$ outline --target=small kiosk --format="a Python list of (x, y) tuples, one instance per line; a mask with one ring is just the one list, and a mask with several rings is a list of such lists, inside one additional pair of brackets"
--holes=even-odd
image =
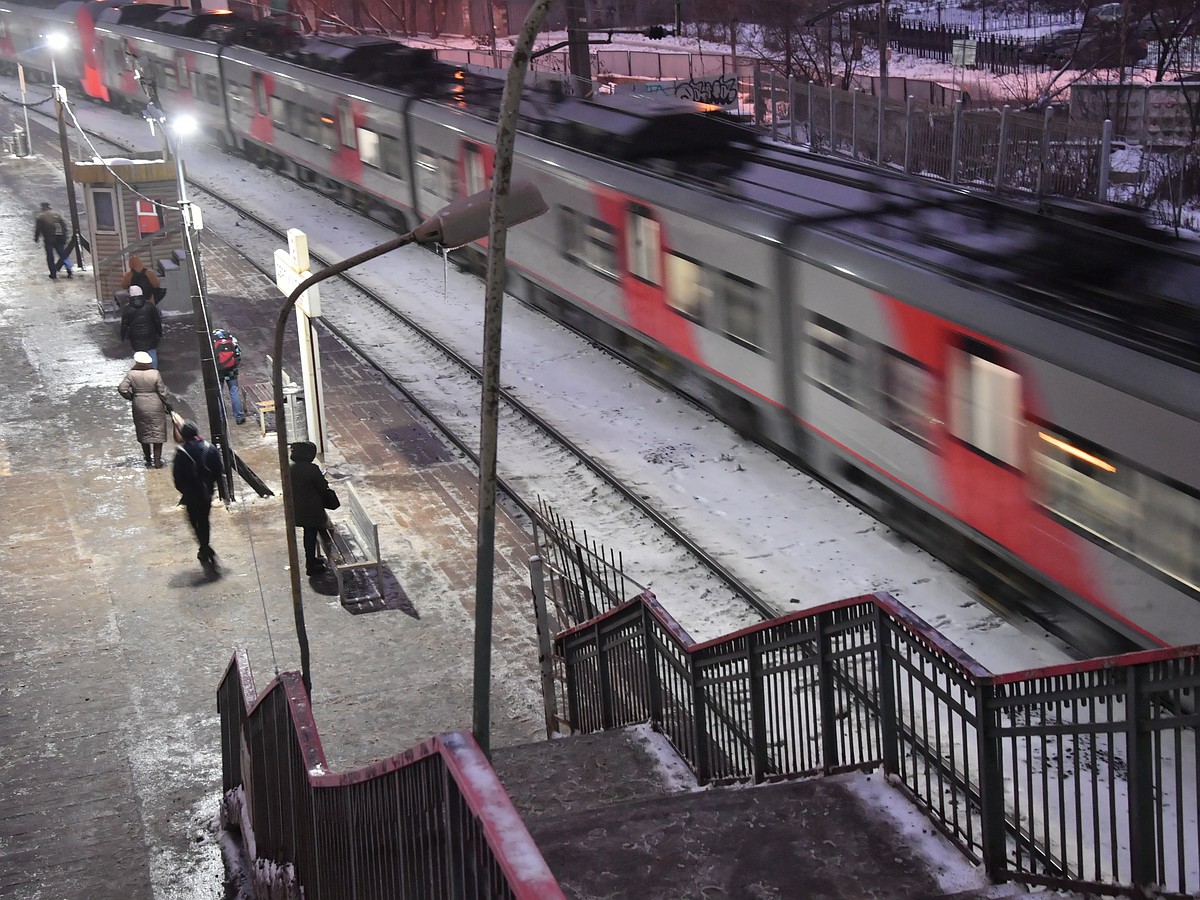
[(96, 296), (102, 315), (118, 315), (128, 296), (120, 285), (132, 256), (138, 256), (146, 268), (157, 273), (161, 287), (168, 291), (158, 305), (164, 314), (188, 314), (192, 312), (189, 277), (183, 243), (176, 170), (173, 162), (154, 153), (74, 163), (74, 179), (83, 186), (87, 222), (95, 273)]

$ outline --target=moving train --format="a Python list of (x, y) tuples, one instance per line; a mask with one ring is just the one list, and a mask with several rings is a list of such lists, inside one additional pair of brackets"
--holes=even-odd
[[(1037, 598), (1043, 619), (1070, 621), (1079, 610), (1131, 648), (1200, 643), (1200, 260), (1191, 244), (1156, 233), (1133, 212), (1074, 204), (1021, 205), (770, 144), (710, 107), (616, 95), (585, 100), (532, 88), (523, 99), (514, 175), (537, 182), (551, 210), (509, 235), (510, 292), (676, 388), (741, 431), (802, 464), (967, 573), (1001, 571)], [(454, 198), (483, 189), (490, 180), (500, 80), (437, 62), (430, 54), (372, 35), (309, 36), (219, 13), (101, 0), (43, 9), (10, 3), (0, 8), (0, 60), (49, 69), (43, 33), (69, 30), (74, 44), (59, 64), (59, 76), (95, 100), (140, 110), (150, 86), (167, 112), (191, 111), (234, 150), (408, 228)]]

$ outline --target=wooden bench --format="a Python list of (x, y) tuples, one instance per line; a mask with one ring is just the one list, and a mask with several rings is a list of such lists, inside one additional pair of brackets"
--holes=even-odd
[(274, 416), (275, 410), (275, 403), (273, 389), (271, 383), (244, 382), (239, 379), (239, 384), (246, 398), (252, 402), (257, 410), (260, 423), (260, 433), (264, 438), (267, 433), (267, 414)]
[(319, 534), (323, 550), (336, 575), (340, 600), (347, 602), (344, 573), (351, 570), (374, 568), (376, 585), (381, 599), (384, 594), (378, 535), (378, 525), (372, 521), (365, 511), (352, 485), (347, 483), (335, 486), (343, 501), (340, 509), (348, 514), (348, 519), (335, 521), (331, 519), (331, 527), (323, 530)]

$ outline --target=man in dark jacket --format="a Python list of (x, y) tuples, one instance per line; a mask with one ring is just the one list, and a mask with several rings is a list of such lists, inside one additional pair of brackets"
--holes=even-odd
[(198, 560), (206, 567), (215, 567), (215, 553), (210, 545), (210, 514), (214, 489), (217, 481), (224, 473), (220, 452), (214, 446), (203, 440), (194, 424), (187, 422), (178, 429), (177, 439), (180, 443), (173, 462), (172, 473), (175, 486), (180, 493), (182, 502), (186, 509), (189, 521), (199, 544)]
[(328, 519), (326, 509), (332, 492), (322, 471), (314, 462), (316, 455), (316, 444), (305, 441), (291, 444), (291, 486), (296, 527), (302, 527), (306, 567), (306, 574), (311, 577), (322, 573), (326, 567), (325, 562), (317, 556), (317, 541), (319, 531), (327, 526)]
[(35, 243), (41, 239), (44, 243), (45, 254), (50, 278), (55, 279), (60, 268), (65, 267), (69, 279), (73, 274), (67, 246), (68, 228), (62, 216), (51, 208), (51, 203), (42, 202), (40, 211), (35, 218), (33, 238)]
[(148, 352), (153, 360), (154, 368), (158, 368), (157, 346), (163, 333), (161, 312), (155, 304), (147, 302), (142, 290), (136, 286), (131, 286), (128, 291), (129, 301), (122, 314), (120, 338), (129, 341), (134, 352), (143, 351)]

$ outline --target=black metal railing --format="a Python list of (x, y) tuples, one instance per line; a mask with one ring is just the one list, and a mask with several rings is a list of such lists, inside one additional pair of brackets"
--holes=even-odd
[(480, 749), (470, 734), (454, 732), (437, 736), (416, 747), (350, 773), (330, 773), (299, 673), (283, 673), (258, 696), (245, 655), (236, 653), (218, 688), (224, 787), (228, 805), (239, 812), (226, 818), (252, 830), (245, 843), (254, 847), (255, 877), (276, 879), (271, 889), (302, 889), (306, 898), (515, 898), (562, 898), (560, 889)]
[(866, 595), (748, 628), (697, 646), (650, 594), (646, 593), (556, 638), (556, 653), (564, 663), (573, 728), (584, 732), (654, 721), (703, 783), (765, 780), (881, 766), (968, 858), (984, 864), (991, 878), (1075, 889), (1156, 891), (1187, 896), (1200, 888), (1200, 829), (1196, 817), (1200, 752), (1195, 741), (1195, 693), (1200, 687), (1200, 646), (1147, 652), (1003, 676), (993, 676), (887, 594)]

